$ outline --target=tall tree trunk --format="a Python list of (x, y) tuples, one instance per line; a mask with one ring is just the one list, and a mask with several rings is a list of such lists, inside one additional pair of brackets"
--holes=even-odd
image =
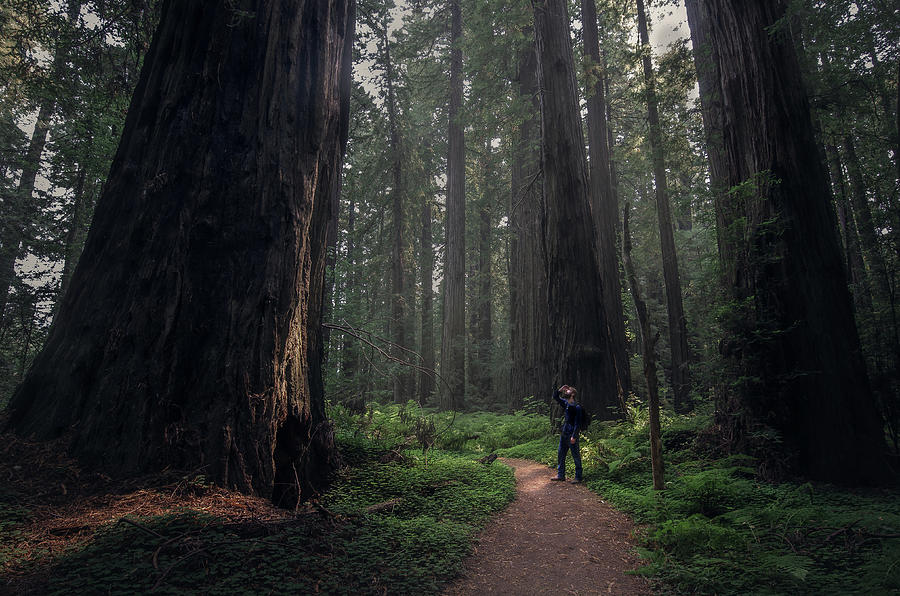
[(63, 270), (61, 276), (59, 294), (55, 307), (57, 309), (70, 284), (71, 278), (83, 248), (84, 238), (88, 227), (91, 202), (88, 195), (93, 193), (93, 188), (87, 188), (86, 180), (87, 174), (86, 166), (82, 165), (79, 171), (73, 191), (74, 195), (71, 220), (66, 236)]
[(472, 386), (484, 396), (493, 392), (491, 360), (492, 348), (492, 285), (492, 216), (491, 201), (494, 195), (489, 190), (493, 173), (491, 169), (491, 151), (490, 138), (485, 144), (485, 153), (482, 165), (482, 192), (481, 203), (479, 207), (478, 252), (476, 279), (476, 303), (473, 310), (476, 314), (475, 323), (472, 328), (477, 366), (477, 375), (474, 368), (471, 372)]
[(591, 74), (587, 91), (587, 120), (588, 142), (590, 152), (589, 173), (591, 198), (595, 223), (599, 238), (600, 279), (602, 284), (605, 316), (608, 323), (620, 393), (624, 396), (631, 390), (631, 379), (625, 332), (625, 322), (621, 296), (620, 271), (617, 246), (616, 227), (618, 216), (617, 198), (612, 189), (610, 169), (610, 146), (608, 142), (607, 110), (604, 86), (605, 78), (603, 73), (598, 34), (597, 14), (595, 0), (581, 0), (584, 52), (591, 62)]
[[(15, 279), (15, 262), (21, 256), (32, 233), (34, 215), (31, 203), (37, 176), (41, 166), (41, 159), (57, 104), (55, 97), (47, 97), (41, 102), (37, 118), (23, 163), (21, 176), (16, 191), (11, 197), (13, 203), (9, 211), (9, 219), (0, 225), (0, 317), (2, 317), (6, 307), (9, 290)], [(63, 35), (57, 34), (57, 46), (51, 71), (55, 83), (62, 80), (67, 57)], [(69, 24), (76, 23), (80, 15), (81, 2), (76, 0), (68, 3), (67, 18)]]
[(783, 32), (769, 33), (786, 12), (782, 0), (701, 0), (699, 4), (718, 66), (717, 92), (721, 95), (723, 153), (731, 195), (721, 205), (723, 219), (736, 233), (723, 268), (737, 306), (726, 325), (730, 337), (722, 349), (743, 383), (735, 388), (738, 443), (751, 448), (749, 430), (764, 425), (779, 431), (782, 441), (778, 449), (770, 443), (760, 446), (762, 454), (780, 453), (794, 470), (817, 479), (849, 482), (882, 480), (886, 464), (882, 427), (873, 402), (844, 277), (827, 175), (817, 151), (810, 114), (795, 49)]
[[(885, 331), (887, 341), (884, 351), (890, 354), (889, 362), (894, 371), (900, 370), (900, 332), (897, 319), (894, 296), (887, 267), (877, 235), (869, 206), (866, 186), (853, 138), (848, 132), (844, 137), (844, 147), (851, 190), (850, 195), (864, 260), (869, 266), (871, 287), (876, 299), (874, 303), (876, 333), (881, 337), (881, 330)], [(872, 379), (880, 386), (880, 379), (876, 377)]]
[(548, 308), (547, 279), (543, 255), (542, 224), (543, 201), (540, 181), (540, 107), (536, 50), (531, 42), (520, 53), (518, 63), (518, 99), (525, 107), (523, 120), (518, 123), (512, 159), (509, 217), (510, 237), (510, 348), (511, 352), (510, 395), (513, 407), (520, 407), (527, 396), (550, 398), (548, 384), (551, 380), (550, 330), (547, 318)]
[(245, 1), (239, 14), (222, 3), (167, 1), (126, 120), (125, 129), (78, 266), (44, 348), (11, 401), (9, 424), (20, 433), (46, 440), (67, 434), (69, 452), (90, 466), (118, 475), (177, 468), (202, 469), (215, 483), (272, 497), (275, 502), (290, 507), (319, 487), (336, 462), (332, 433), (325, 417), (321, 369), (321, 313), (324, 272), (324, 236), (347, 133), (354, 10), (353, 0), (297, 3), (280, 0)]
[(668, 192), (661, 131), (655, 85), (655, 76), (652, 69), (647, 20), (643, 0), (637, 0), (638, 20), (644, 78), (646, 87), (650, 142), (655, 185), (655, 191), (665, 286), (670, 338), (671, 362), (671, 378), (676, 412), (686, 412), (692, 410), (693, 406), (690, 391), (691, 387), (686, 322), (683, 306), (681, 285), (674, 239), (674, 229)]
[(578, 388), (584, 404), (600, 418), (614, 418), (623, 415), (619, 405), (613, 350), (604, 309), (603, 291), (599, 278), (599, 256), (597, 235), (592, 219), (583, 134), (580, 119), (567, 11), (564, 0), (533, 0), (541, 93), (543, 178), (545, 206), (543, 221), (543, 231), (548, 282), (549, 317), (554, 357), (552, 386), (565, 382)]
[(625, 270), (638, 317), (642, 348), (643, 370), (648, 390), (651, 461), (653, 484), (655, 490), (665, 489), (664, 474), (664, 463), (662, 457), (662, 449), (660, 415), (655, 349), (660, 333), (652, 334), (649, 312), (641, 293), (631, 256), (631, 238), (629, 224), (630, 206), (626, 205), (623, 215), (623, 253)]
[[(347, 227), (347, 251), (346, 255), (348, 272), (345, 288), (345, 294), (348, 298), (348, 304), (350, 294), (357, 286), (355, 238), (354, 239), (356, 212), (355, 197), (351, 193), (349, 200)], [(360, 346), (356, 345), (353, 338), (348, 334), (343, 334), (341, 346), (341, 366), (342, 376), (349, 381), (353, 381), (358, 372), (359, 350)]]
[[(392, 182), (390, 193), (392, 209), (391, 312), (391, 334), (394, 356), (404, 360), (408, 359), (405, 350), (411, 347), (407, 325), (406, 285), (404, 259), (406, 252), (406, 237), (404, 231), (404, 194), (402, 170), (402, 152), (398, 121), (398, 110), (395, 96), (394, 81), (395, 76), (390, 51), (390, 42), (388, 31), (387, 12), (381, 28), (389, 129), (390, 140)], [(412, 397), (412, 382), (411, 369), (405, 366), (398, 366), (393, 376), (393, 398), (395, 403), (403, 403)]]
[(825, 144), (825, 150), (829, 165), (830, 179), (834, 189), (840, 229), (844, 240), (848, 282), (852, 288), (853, 298), (859, 312), (871, 313), (873, 308), (868, 278), (865, 268), (859, 241), (858, 231), (853, 212), (849, 205), (848, 192), (844, 177), (838, 148), (832, 144)]
[(461, 112), (463, 97), (462, 44), (462, 20), (459, 0), (450, 0), (449, 4), (451, 19), (451, 45), (449, 115), (447, 196), (445, 217), (446, 221), (444, 275), (443, 327), (441, 353), (441, 374), (446, 384), (442, 389), (442, 407), (451, 409), (460, 408), (465, 402), (465, 159), (465, 150)]
[(420, 255), (420, 267), (422, 282), (421, 339), (422, 370), (420, 370), (418, 384), (419, 402), (423, 404), (431, 397), (435, 389), (435, 379), (432, 372), (435, 365), (433, 293), (434, 260), (432, 226), (433, 222), (433, 212), (432, 199), (427, 193), (423, 193), (421, 208)]
[(858, 230), (864, 257), (868, 263), (878, 300), (885, 304), (889, 301), (890, 291), (887, 269), (877, 236), (869, 205), (866, 186), (857, 154), (853, 137), (848, 133), (843, 137), (843, 145), (851, 190), (850, 196), (855, 218), (858, 224)]

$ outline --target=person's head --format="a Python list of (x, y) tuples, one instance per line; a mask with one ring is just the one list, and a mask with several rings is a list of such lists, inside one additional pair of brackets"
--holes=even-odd
[(567, 400), (570, 405), (574, 405), (576, 401), (577, 390), (572, 387), (566, 386), (565, 391), (566, 395), (565, 396)]

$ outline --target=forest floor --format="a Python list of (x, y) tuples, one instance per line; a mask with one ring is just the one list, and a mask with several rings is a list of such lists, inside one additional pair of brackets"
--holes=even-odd
[(472, 594), (604, 594), (627, 595), (650, 594), (648, 581), (640, 576), (625, 574), (640, 565), (631, 534), (633, 525), (629, 518), (602, 500), (585, 486), (551, 481), (552, 471), (546, 466), (522, 459), (505, 459), (506, 463), (515, 469), (516, 497), (507, 509), (495, 517), (477, 539), (474, 554), (466, 561), (464, 574), (443, 593), (448, 596), (462, 596)]

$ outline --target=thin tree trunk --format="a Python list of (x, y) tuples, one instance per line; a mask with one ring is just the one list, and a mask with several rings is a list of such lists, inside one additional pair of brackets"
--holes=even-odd
[(621, 416), (613, 351), (604, 310), (603, 290), (598, 278), (599, 268), (596, 231), (592, 219), (583, 134), (579, 113), (568, 17), (564, 0), (533, 0), (541, 93), (543, 180), (545, 204), (543, 227), (549, 303), (549, 322), (555, 353), (552, 386), (567, 383), (579, 388), (583, 403), (599, 417), (608, 419)]
[(612, 343), (620, 394), (624, 397), (631, 391), (631, 379), (629, 361), (627, 356), (624, 312), (621, 297), (620, 271), (617, 247), (616, 223), (618, 218), (617, 198), (612, 189), (610, 170), (610, 151), (604, 83), (605, 79), (601, 66), (602, 62), (599, 45), (597, 15), (595, 0), (581, 0), (584, 52), (591, 60), (591, 74), (587, 91), (587, 126), (590, 154), (589, 173), (592, 209), (599, 238), (600, 279), (603, 287), (604, 308)]
[[(11, 196), (12, 202), (9, 219), (3, 222), (0, 231), (0, 317), (2, 317), (6, 307), (9, 290), (15, 279), (15, 262), (23, 253), (33, 231), (33, 219), (34, 215), (31, 203), (37, 176), (41, 166), (41, 159), (57, 104), (55, 96), (44, 99), (40, 105), (36, 122), (24, 159), (21, 176), (15, 193)], [(67, 58), (67, 53), (58, 34), (57, 40), (60, 45), (56, 50), (51, 70), (55, 83), (63, 80), (63, 71)], [(81, 5), (80, 1), (69, 2), (67, 13), (67, 19), (70, 24), (76, 23), (79, 17)]]
[(352, 0), (301, 4), (280, 0), (260, 0), (242, 5), (249, 12), (237, 14), (221, 3), (167, 1), (126, 120), (124, 131), (79, 264), (45, 345), (10, 404), (9, 424), (22, 434), (48, 440), (67, 434), (69, 452), (85, 464), (120, 476), (169, 469), (200, 469), (216, 483), (270, 497), (288, 507), (319, 489), (336, 462), (332, 433), (325, 417), (320, 363), (325, 231), (347, 134), (354, 7)]
[[(392, 163), (391, 167), (392, 179), (390, 194), (392, 209), (391, 311), (391, 336), (394, 343), (394, 356), (403, 360), (407, 359), (403, 348), (409, 349), (411, 345), (407, 329), (406, 279), (404, 261), (406, 250), (406, 238), (404, 230), (404, 193), (402, 170), (402, 152), (394, 85), (394, 71), (390, 51), (387, 12), (381, 25), (384, 68), (385, 72), (386, 98), (390, 138), (389, 142)], [(393, 376), (393, 399), (395, 403), (403, 403), (412, 397), (412, 370), (405, 366), (398, 366)]]
[(655, 184), (655, 191), (665, 286), (670, 338), (671, 360), (671, 377), (676, 411), (687, 412), (693, 409), (689, 363), (689, 353), (680, 279), (668, 190), (655, 85), (655, 76), (652, 69), (647, 20), (643, 0), (637, 0), (639, 34), (641, 39), (643, 72), (646, 86), (650, 142)]
[(79, 170), (73, 194), (72, 216), (66, 235), (63, 270), (61, 275), (59, 293), (59, 297), (54, 307), (55, 311), (68, 288), (72, 274), (82, 250), (85, 230), (85, 219), (86, 169), (83, 164)]
[(540, 177), (540, 107), (536, 50), (531, 42), (520, 53), (518, 63), (518, 99), (525, 107), (525, 115), (517, 128), (512, 160), (509, 216), (510, 236), (510, 344), (511, 354), (510, 395), (513, 407), (520, 407), (526, 397), (549, 397), (548, 383), (552, 381), (551, 374), (550, 330), (547, 318), (548, 308), (547, 285), (541, 224), (543, 205)]
[[(354, 195), (350, 193), (348, 212), (347, 235), (347, 272), (345, 289), (344, 293), (347, 298), (348, 305), (352, 303), (349, 299), (351, 292), (355, 291), (357, 286), (355, 240), (354, 236), (356, 212), (355, 199)], [(344, 379), (352, 382), (358, 371), (359, 351), (360, 347), (355, 344), (352, 337), (343, 333), (341, 347), (341, 372)]]
[(477, 303), (474, 309), (477, 313), (477, 321), (473, 331), (479, 370), (478, 376), (472, 375), (473, 380), (472, 385), (483, 395), (491, 394), (493, 390), (491, 363), (492, 331), (492, 253), (491, 249), (492, 239), (492, 212), (490, 202), (494, 196), (488, 191), (492, 174), (490, 167), (491, 146), (490, 139), (485, 143), (485, 157), (482, 165), (483, 179), (483, 194), (479, 212), (477, 279)]
[(858, 230), (864, 257), (867, 262), (872, 273), (872, 277), (878, 300), (885, 304), (889, 301), (890, 290), (886, 267), (882, 251), (878, 241), (869, 205), (866, 186), (857, 154), (853, 137), (848, 133), (843, 137), (843, 145), (851, 188), (850, 196), (855, 218), (858, 224)]
[(423, 404), (430, 399), (435, 389), (435, 379), (432, 373), (424, 372), (434, 369), (435, 363), (433, 299), (434, 256), (432, 231), (433, 215), (432, 199), (427, 193), (423, 193), (421, 208), (420, 265), (422, 281), (421, 339), (422, 371), (419, 372), (418, 388), (419, 394), (419, 402)]
[(462, 50), (462, 20), (459, 0), (450, 0), (449, 4), (451, 19), (451, 47), (450, 78), (447, 199), (446, 204), (446, 255), (444, 265), (444, 286), (443, 327), (441, 353), (441, 374), (448, 385), (442, 389), (442, 407), (449, 409), (457, 409), (465, 403), (465, 226), (465, 149), (461, 113), (463, 93)]
[(623, 253), (625, 270), (638, 317), (642, 348), (643, 370), (648, 390), (650, 433), (651, 463), (654, 490), (665, 490), (660, 418), (660, 408), (655, 351), (660, 332), (652, 333), (648, 309), (641, 295), (640, 288), (631, 258), (631, 239), (629, 225), (629, 216), (630, 206), (625, 206), (623, 217)]
[(829, 163), (829, 174), (834, 188), (840, 228), (844, 241), (848, 281), (852, 289), (854, 301), (858, 309), (866, 313), (871, 313), (873, 308), (868, 278), (863, 259), (854, 215), (850, 205), (839, 152), (836, 146), (832, 144), (825, 144), (825, 150)]
[(722, 264), (736, 306), (726, 323), (728, 335), (722, 350), (741, 384), (732, 389), (736, 401), (732, 408), (736, 446), (753, 449), (752, 430), (763, 426), (775, 429), (782, 440), (778, 447), (766, 442), (757, 453), (815, 479), (849, 482), (883, 482), (887, 464), (881, 422), (874, 406), (845, 281), (826, 171), (818, 156), (808, 101), (802, 86), (799, 63), (790, 38), (773, 26), (786, 16), (782, 0), (700, 0), (699, 5), (718, 64), (717, 92), (721, 97), (723, 145), (728, 187), (736, 190), (721, 204), (723, 221), (737, 231), (728, 254), (735, 256)]

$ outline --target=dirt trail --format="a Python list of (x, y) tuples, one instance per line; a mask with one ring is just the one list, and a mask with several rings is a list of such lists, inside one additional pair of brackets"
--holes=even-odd
[(605, 594), (624, 595), (651, 594), (646, 579), (623, 573), (640, 565), (629, 535), (633, 525), (627, 517), (602, 501), (584, 486), (549, 481), (554, 471), (546, 466), (523, 460), (502, 460), (515, 468), (517, 491), (516, 500), (492, 521), (479, 537), (473, 554), (467, 562), (463, 576), (444, 592), (445, 596), (460, 596), (474, 594), (534, 595), (539, 594)]

